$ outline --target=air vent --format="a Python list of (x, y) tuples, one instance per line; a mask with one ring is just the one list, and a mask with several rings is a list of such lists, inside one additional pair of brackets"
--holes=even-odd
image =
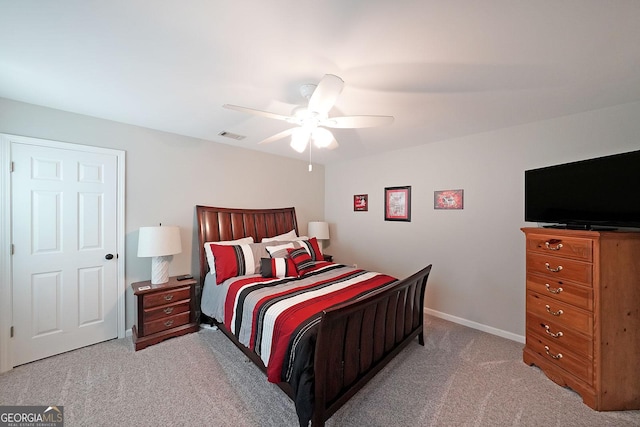
[(229, 132), (225, 131), (223, 131), (218, 134), (221, 136), (237, 140), (241, 140), (245, 138), (245, 136)]

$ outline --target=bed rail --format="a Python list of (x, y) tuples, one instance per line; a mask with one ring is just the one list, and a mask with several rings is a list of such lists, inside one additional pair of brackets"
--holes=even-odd
[(371, 295), (359, 302), (340, 304), (323, 311), (322, 319), (318, 333), (315, 355), (315, 397), (312, 423), (313, 427), (320, 426), (360, 389), (417, 335), (420, 345), (424, 345), (423, 324), (423, 303), (426, 284), (432, 265), (427, 267), (388, 288)]

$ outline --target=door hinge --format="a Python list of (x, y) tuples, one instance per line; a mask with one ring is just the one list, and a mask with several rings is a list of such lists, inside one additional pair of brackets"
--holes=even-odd
[(14, 249), (15, 250), (14, 244), (11, 244), (11, 255), (15, 254), (14, 253)]
[(10, 337), (13, 338), (14, 336), (14, 328), (12, 325), (10, 328)]
[(11, 161), (10, 168), (10, 172), (14, 172), (15, 166), (15, 165), (14, 161)]

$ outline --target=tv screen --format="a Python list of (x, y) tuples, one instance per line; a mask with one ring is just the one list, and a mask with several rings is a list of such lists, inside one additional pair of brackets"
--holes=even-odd
[(626, 153), (529, 170), (525, 171), (525, 221), (565, 225), (570, 228), (581, 228), (588, 229), (600, 227), (640, 227), (640, 151)]

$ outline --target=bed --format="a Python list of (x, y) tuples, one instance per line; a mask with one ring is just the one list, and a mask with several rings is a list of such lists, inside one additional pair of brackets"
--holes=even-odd
[[(423, 299), (431, 264), (403, 280), (341, 264), (325, 261), (310, 238), (301, 243), (271, 242), (268, 250), (289, 254), (281, 258), (274, 253), (275, 259), (261, 258), (261, 274), (249, 267), (246, 272), (238, 267), (230, 273), (220, 266), (227, 265), (227, 254), (238, 259), (244, 250), (257, 259), (265, 248), (259, 244), (237, 243), (224, 248), (214, 243), (232, 241), (251, 237), (255, 243), (265, 238), (298, 232), (295, 208), (263, 209), (238, 209), (196, 206), (199, 242), (201, 322), (216, 324), (231, 341), (294, 401), (301, 425), (321, 426), (398, 353), (417, 337), (420, 345), (424, 345), (423, 326)], [(304, 258), (304, 270), (302, 262), (295, 264), (296, 270), (305, 272), (301, 277), (289, 274), (292, 261)], [(293, 299), (297, 305), (279, 309), (274, 308)], [(215, 260), (211, 258), (211, 248), (216, 250)], [(300, 251), (303, 242), (310, 247)], [(343, 300), (337, 299), (337, 294), (344, 294)], [(210, 263), (216, 270), (210, 273)], [(279, 317), (270, 316), (274, 310)], [(273, 266), (273, 273), (265, 267)]]

